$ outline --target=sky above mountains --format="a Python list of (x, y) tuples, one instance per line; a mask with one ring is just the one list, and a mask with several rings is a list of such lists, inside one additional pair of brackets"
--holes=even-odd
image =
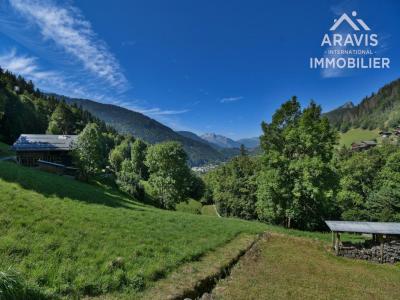
[[(197, 133), (216, 132), (235, 139), (260, 135), (260, 121), (268, 121), (282, 102), (296, 94), (305, 106), (312, 98), (327, 111), (350, 100), (356, 103), (385, 84), (399, 77), (400, 1), (187, 1), (181, 0), (111, 1), (0, 0), (0, 66), (33, 80), (42, 90), (119, 105), (148, 115), (177, 130), (189, 130)], [(310, 69), (309, 57), (325, 55), (320, 42), (336, 19), (346, 12), (350, 17), (353, 10), (364, 21), (379, 38), (378, 52), (391, 60), (390, 69), (344, 70), (332, 72)]]

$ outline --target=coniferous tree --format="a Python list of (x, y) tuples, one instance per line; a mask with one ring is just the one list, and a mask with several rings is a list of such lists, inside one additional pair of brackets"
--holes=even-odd
[(76, 134), (76, 120), (71, 108), (64, 102), (60, 102), (55, 110), (52, 114), (50, 120), (47, 132), (50, 134)]

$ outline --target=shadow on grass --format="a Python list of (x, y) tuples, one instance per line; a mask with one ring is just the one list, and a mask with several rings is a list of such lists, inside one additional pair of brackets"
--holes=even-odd
[(25, 189), (34, 191), (47, 197), (55, 196), (61, 198), (67, 198), (88, 203), (105, 205), (111, 207), (117, 208), (118, 207), (137, 210), (145, 210), (138, 206), (145, 206), (145, 205), (129, 199), (117, 191), (111, 188), (100, 188), (87, 183), (80, 182), (76, 180), (44, 172), (30, 168), (24, 167), (8, 162), (0, 162), (0, 179), (12, 183), (18, 184)]

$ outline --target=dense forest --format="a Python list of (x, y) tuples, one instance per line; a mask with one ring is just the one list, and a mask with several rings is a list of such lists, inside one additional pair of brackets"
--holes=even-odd
[(12, 144), (18, 137), (22, 133), (28, 133), (37, 134), (42, 133), (65, 134), (79, 134), (88, 123), (95, 123), (100, 127), (102, 131), (117, 136), (116, 131), (86, 111), (75, 105), (69, 105), (62, 101), (58, 101), (55, 97), (47, 95), (36, 89), (32, 81), (26, 81), (22, 76), (16, 76), (9, 71), (5, 71), (0, 68), (0, 140), (8, 144)]
[(383, 129), (392, 128), (400, 123), (400, 79), (397, 79), (381, 88), (376, 94), (374, 93), (370, 96), (363, 99), (359, 104), (355, 106), (350, 103), (325, 114), (325, 115), (333, 126), (342, 132), (345, 132), (351, 128), (376, 129)]

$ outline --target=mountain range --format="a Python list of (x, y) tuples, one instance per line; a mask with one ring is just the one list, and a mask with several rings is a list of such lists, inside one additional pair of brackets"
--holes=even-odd
[[(131, 110), (114, 105), (101, 103), (85, 99), (76, 99), (59, 96), (67, 102), (77, 104), (120, 132), (130, 134), (152, 144), (171, 140), (181, 142), (189, 157), (189, 162), (193, 166), (224, 161), (238, 154), (242, 143), (252, 153), (257, 153), (259, 149), (259, 141), (258, 137), (236, 140), (213, 133), (207, 133), (200, 136), (190, 131), (176, 131), (145, 115)], [(396, 126), (400, 124), (400, 78), (384, 86), (376, 93), (364, 98), (358, 105), (348, 102), (337, 108), (324, 114), (333, 126), (345, 133), (349, 128), (359, 128), (372, 129)]]
[(194, 166), (210, 163), (225, 161), (231, 157), (231, 154), (219, 151), (204, 141), (186, 137), (176, 132), (170, 128), (151, 118), (143, 114), (111, 104), (105, 104), (85, 99), (79, 99), (62, 97), (66, 102), (71, 104), (74, 103), (79, 106), (88, 111), (95, 116), (114, 128), (119, 132), (123, 134), (131, 134), (135, 137), (138, 137), (151, 144), (167, 141), (178, 141), (182, 144), (189, 157), (189, 163)]
[(200, 136), (192, 132), (188, 131), (177, 131), (179, 134), (192, 139), (203, 142), (206, 142), (215, 148), (220, 149), (239, 149), (242, 144), (248, 149), (253, 149), (259, 147), (260, 143), (259, 141), (259, 137), (247, 138), (236, 140), (231, 139), (224, 136), (213, 133), (207, 133)]
[(200, 138), (201, 138), (209, 143), (221, 148), (240, 148), (240, 146), (241, 144), (227, 137), (213, 133), (207, 133), (200, 136)]

